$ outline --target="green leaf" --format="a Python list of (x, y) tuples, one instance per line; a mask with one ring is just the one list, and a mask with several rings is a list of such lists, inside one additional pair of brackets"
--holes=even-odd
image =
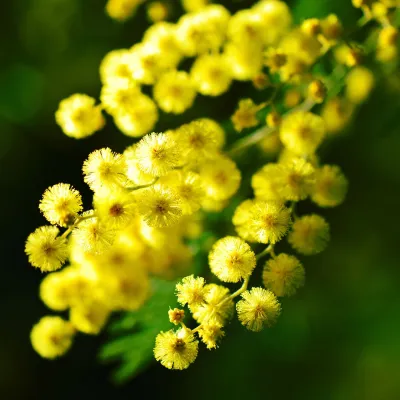
[(171, 329), (171, 325), (168, 319), (167, 314), (168, 309), (176, 306), (176, 300), (174, 292), (176, 281), (166, 281), (158, 279), (152, 279), (152, 296), (142, 308), (136, 312), (132, 312), (123, 314), (113, 323), (109, 327), (110, 340), (103, 346), (99, 354), (100, 361), (109, 363), (117, 361), (118, 365), (113, 375), (113, 381), (118, 384), (122, 384), (134, 376), (142, 369), (146, 367), (153, 358), (153, 350), (155, 338), (159, 332)]

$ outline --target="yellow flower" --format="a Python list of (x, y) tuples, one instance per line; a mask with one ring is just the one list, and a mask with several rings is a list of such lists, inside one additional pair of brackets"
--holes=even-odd
[(186, 12), (192, 12), (201, 10), (209, 4), (209, 0), (181, 0), (182, 6)]
[(209, 6), (198, 12), (184, 15), (180, 18), (177, 24), (177, 38), (181, 49), (184, 54), (190, 57), (213, 50), (217, 50), (222, 44), (225, 39), (227, 26), (230, 16), (229, 11), (221, 5), (214, 4)]
[(75, 332), (73, 326), (68, 322), (57, 316), (44, 316), (37, 324), (33, 326), (30, 336), (32, 346), (37, 353), (43, 358), (54, 359), (65, 354), (70, 349)]
[(225, 200), (233, 196), (239, 188), (241, 180), (241, 174), (235, 163), (227, 157), (222, 156), (218, 156), (211, 162), (207, 162), (201, 165), (199, 172), (202, 184), (206, 192), (206, 195), (214, 200)]
[(180, 160), (179, 149), (172, 136), (164, 133), (152, 133), (142, 138), (136, 146), (135, 151), (135, 155), (138, 161), (138, 166), (141, 171), (147, 174), (158, 177), (164, 175), (173, 168), (178, 166)]
[(200, 277), (195, 277), (191, 274), (190, 276), (184, 277), (181, 282), (176, 285), (176, 289), (177, 299), (179, 303), (183, 306), (187, 304), (189, 308), (192, 312), (205, 301), (205, 295), (206, 291), (205, 286), (205, 282), (204, 278)]
[(300, 158), (295, 158), (288, 162), (280, 165), (280, 170), (276, 177), (277, 180), (276, 185), (278, 191), (281, 197), (286, 200), (296, 201), (303, 200), (309, 195), (315, 182), (314, 174), (315, 172), (314, 167), (309, 163)]
[(106, 323), (110, 313), (109, 309), (102, 302), (96, 301), (89, 302), (91, 303), (72, 307), (70, 311), (70, 321), (75, 328), (79, 331), (87, 334), (91, 334), (95, 335), (99, 333)]
[(102, 105), (107, 112), (113, 116), (117, 116), (123, 114), (129, 114), (132, 109), (135, 109), (135, 105), (142, 94), (138, 85), (134, 83), (127, 83), (122, 80), (116, 82), (108, 83), (104, 84), (101, 90), (100, 98)]
[(41, 299), (46, 306), (53, 310), (59, 311), (63, 311), (67, 309), (70, 305), (70, 289), (69, 285), (70, 281), (64, 272), (67, 269), (65, 269), (60, 272), (51, 273), (45, 276), (40, 285), (40, 289), (39, 291)]
[(163, 55), (166, 59), (165, 61), (167, 65), (171, 66), (171, 68), (175, 68), (179, 63), (183, 56), (178, 44), (177, 35), (177, 28), (175, 24), (166, 22), (158, 22), (147, 29), (145, 33), (144, 32), (143, 42), (150, 43), (157, 48)]
[(240, 204), (236, 209), (233, 216), (232, 221), (239, 236), (245, 240), (251, 242), (255, 242), (257, 241), (252, 232), (248, 228), (248, 223), (251, 217), (251, 211), (256, 201), (249, 199), (247, 199)]
[(257, 44), (248, 43), (245, 45), (239, 45), (234, 43), (228, 42), (225, 46), (223, 55), (224, 54), (230, 67), (230, 72), (233, 78), (237, 80), (244, 81), (251, 80), (258, 76), (262, 72), (263, 56), (262, 48)]
[(233, 124), (236, 131), (241, 132), (243, 129), (253, 127), (259, 124), (259, 122), (256, 116), (257, 112), (263, 107), (255, 104), (251, 99), (244, 99), (239, 101), (238, 107), (237, 109), (231, 118)]
[(184, 320), (185, 314), (184, 310), (179, 309), (177, 308), (173, 308), (175, 309), (171, 309), (168, 311), (169, 321), (175, 325), (178, 325)]
[(196, 96), (196, 90), (187, 72), (183, 71), (170, 71), (162, 75), (155, 85), (153, 92), (153, 96), (158, 105), (164, 112), (178, 114), (182, 113), (191, 107)]
[(172, 330), (166, 332), (162, 332), (157, 335), (154, 350), (154, 355), (157, 361), (160, 361), (163, 366), (169, 369), (173, 369), (182, 370), (188, 368), (190, 364), (194, 362), (198, 353), (198, 342), (194, 337), (194, 336), (184, 329), (181, 329), (175, 332)]
[(114, 19), (120, 21), (124, 21), (132, 16), (136, 9), (144, 0), (108, 0), (106, 7), (106, 11), (109, 16)]
[(230, 19), (227, 32), (228, 39), (234, 43), (245, 46), (249, 44), (262, 46), (264, 31), (267, 25), (263, 25), (263, 21), (258, 13), (251, 9), (244, 9), (246, 10), (241, 10), (235, 13)]
[(89, 186), (95, 192), (101, 189), (113, 189), (122, 187), (127, 183), (126, 170), (126, 163), (124, 158), (121, 154), (115, 153), (110, 148), (105, 148), (93, 151), (84, 162), (82, 170), (84, 175), (84, 180)]
[(296, 257), (283, 253), (267, 261), (264, 267), (262, 277), (264, 286), (268, 289), (275, 293), (276, 296), (292, 296), (297, 290), (297, 289), (304, 285), (305, 275), (304, 267)]
[(224, 147), (225, 143), (225, 132), (222, 126), (216, 121), (212, 119), (208, 118), (201, 118), (196, 120), (201, 124), (203, 124), (204, 129), (212, 133), (213, 137), (213, 140), (215, 144), (216, 148), (220, 149)]
[(191, 171), (184, 170), (180, 171), (172, 171), (161, 179), (161, 183), (162, 183), (172, 188), (177, 194), (181, 200), (181, 205), (183, 215), (188, 215), (192, 214), (200, 209), (202, 200), (205, 194), (199, 174)]
[(111, 246), (115, 238), (115, 230), (105, 225), (96, 218), (91, 218), (80, 222), (78, 226), (73, 230), (72, 235), (73, 242), (81, 248), (88, 252), (95, 254), (100, 254), (106, 249)]
[(281, 190), (282, 185), (280, 179), (282, 175), (281, 173), (282, 169), (280, 165), (273, 163), (268, 163), (258, 171), (252, 176), (251, 184), (255, 195), (257, 199), (269, 201), (281, 200)]
[(348, 74), (346, 78), (346, 96), (349, 101), (355, 104), (359, 104), (363, 102), (367, 99), (371, 92), (375, 84), (375, 79), (373, 73), (369, 69), (359, 66), (352, 69)]
[(344, 201), (347, 192), (348, 182), (338, 166), (332, 165), (325, 165), (316, 171), (315, 182), (311, 195), (311, 199), (318, 205), (322, 207), (334, 207), (340, 204)]
[(248, 230), (256, 241), (262, 243), (269, 243), (273, 244), (277, 242), (286, 234), (291, 220), (290, 217), (290, 210), (276, 202), (256, 201), (249, 211), (249, 219), (246, 225)]
[(199, 336), (203, 342), (207, 347), (208, 350), (214, 349), (218, 347), (217, 343), (225, 334), (221, 327), (217, 324), (202, 324), (198, 332)]
[(128, 192), (120, 190), (116, 190), (111, 192), (99, 192), (95, 194), (93, 202), (96, 215), (101, 223), (112, 229), (121, 229), (130, 224), (136, 215), (136, 206), (134, 198), (132, 194)]
[(317, 103), (322, 103), (325, 99), (327, 91), (325, 85), (319, 80), (314, 80), (309, 84), (308, 89), (308, 97), (312, 100)]
[(254, 287), (250, 291), (246, 291), (241, 295), (242, 299), (238, 302), (236, 306), (239, 320), (246, 328), (252, 331), (257, 332), (262, 330), (264, 326), (270, 327), (270, 326), (274, 325), (281, 311), (281, 307), (275, 295), (270, 291), (258, 287)]
[(141, 170), (138, 165), (139, 161), (136, 156), (136, 150), (137, 144), (135, 144), (130, 146), (124, 151), (123, 155), (126, 161), (127, 166), (127, 170), (126, 172), (127, 178), (131, 181), (136, 185), (144, 185), (149, 184), (154, 181), (154, 176), (146, 173)]
[(232, 79), (229, 70), (229, 65), (225, 56), (218, 54), (205, 54), (197, 58), (192, 67), (190, 73), (191, 78), (198, 92), (204, 95), (213, 96), (219, 96), (224, 93), (229, 89)]
[(288, 6), (285, 2), (276, 0), (263, 0), (258, 2), (253, 6), (253, 10), (259, 15), (262, 21), (263, 31), (263, 41), (265, 45), (271, 45), (277, 42), (284, 34), (288, 32), (292, 22), (292, 18), (290, 10)]
[(205, 288), (205, 295), (204, 300), (206, 301), (194, 309), (193, 318), (199, 323), (207, 325), (215, 325), (222, 326), (225, 324), (226, 320), (231, 318), (233, 314), (234, 306), (233, 300), (229, 296), (229, 289), (226, 288), (220, 285), (212, 284), (208, 284)]
[(45, 191), (39, 205), (40, 210), (48, 221), (53, 224), (57, 224), (64, 227), (72, 223), (82, 209), (82, 199), (80, 193), (68, 184), (61, 183), (50, 187)]
[(333, 134), (342, 131), (350, 121), (354, 110), (354, 106), (350, 102), (345, 99), (339, 97), (335, 97), (328, 100), (325, 104), (322, 110), (321, 115), (324, 121), (327, 134)]
[(303, 112), (299, 111), (289, 115), (283, 121), (280, 130), (280, 137), (283, 144), (291, 151), (299, 155), (308, 155), (314, 153), (323, 140), (325, 132), (324, 131), (324, 123), (321, 117), (309, 112)]
[(44, 272), (51, 272), (60, 269), (68, 257), (69, 251), (68, 245), (66, 240), (63, 236), (58, 236), (59, 232), (58, 228), (54, 226), (43, 226), (38, 228), (28, 236), (25, 246), (25, 252), (28, 256), (30, 264)]
[(147, 15), (150, 21), (153, 22), (157, 22), (162, 21), (168, 18), (169, 11), (167, 5), (164, 3), (160, 1), (154, 1), (147, 5)]
[(200, 162), (209, 159), (214, 158), (220, 145), (220, 138), (211, 125), (207, 121), (201, 120), (196, 120), (184, 125), (183, 125), (178, 129), (170, 133), (177, 144), (178, 142), (182, 153), (182, 161), (194, 165)]
[(99, 70), (101, 82), (105, 85), (123, 85), (127, 86), (136, 85), (133, 80), (132, 73), (130, 65), (131, 65), (132, 54), (130, 50), (126, 49), (119, 49), (117, 50), (113, 50), (106, 54), (100, 64)]
[(135, 98), (133, 102), (129, 106), (129, 110), (126, 112), (119, 112), (114, 115), (114, 121), (119, 130), (124, 134), (131, 137), (140, 137), (152, 130), (158, 120), (158, 111), (155, 102), (148, 96), (140, 93)]
[(95, 106), (95, 99), (84, 94), (74, 94), (60, 102), (59, 107), (55, 114), (56, 121), (66, 135), (73, 138), (80, 139), (87, 137), (93, 134), (104, 126), (105, 122), (100, 106)]
[(250, 246), (243, 240), (237, 237), (228, 236), (217, 241), (209, 254), (209, 263), (211, 271), (223, 282), (231, 282), (235, 283), (249, 276), (252, 272), (256, 265), (256, 257)]
[(321, 216), (315, 214), (303, 216), (293, 223), (292, 230), (289, 234), (288, 239), (289, 242), (296, 251), (302, 254), (308, 255), (315, 254), (322, 252), (326, 247), (330, 238), (329, 225)]
[(177, 223), (182, 214), (181, 201), (179, 197), (174, 191), (163, 185), (157, 184), (150, 188), (142, 190), (138, 198), (138, 210), (146, 224), (152, 227), (158, 227), (158, 228), (170, 226)]

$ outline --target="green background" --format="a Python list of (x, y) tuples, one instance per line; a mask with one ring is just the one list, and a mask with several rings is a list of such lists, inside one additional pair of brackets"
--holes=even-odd
[[(255, 398), (355, 400), (394, 400), (400, 398), (400, 308), (399, 220), (400, 86), (392, 81), (380, 84), (367, 104), (360, 109), (348, 133), (331, 142), (322, 151), (323, 162), (339, 164), (350, 181), (348, 197), (343, 206), (321, 212), (331, 224), (332, 242), (323, 254), (303, 259), (307, 273), (307, 284), (294, 298), (284, 299), (282, 315), (276, 327), (258, 334), (248, 332), (235, 321), (229, 326), (227, 335), (217, 352), (202, 349), (195, 364), (185, 372), (169, 371), (155, 363), (125, 386), (117, 388), (109, 382), (112, 367), (98, 364), (97, 351), (107, 338), (106, 333), (96, 338), (80, 335), (68, 357), (52, 362), (43, 360), (32, 351), (29, 340), (30, 327), (48, 311), (38, 298), (37, 289), (42, 276), (28, 264), (22, 248), (27, 235), (44, 222), (36, 206), (45, 188), (59, 182), (70, 182), (84, 194), (86, 206), (90, 207), (90, 193), (81, 180), (81, 164), (91, 150), (105, 146), (121, 151), (132, 142), (116, 130), (111, 121), (103, 131), (84, 141), (76, 141), (63, 135), (53, 119), (59, 100), (75, 92), (87, 93), (96, 97), (100, 89), (98, 66), (104, 54), (115, 48), (128, 47), (139, 40), (147, 25), (144, 10), (125, 24), (117, 24), (104, 14), (104, 0), (15, 0), (0, 3), (0, 135), (1, 245), (0, 399), (49, 399), (94, 398), (107, 395), (114, 399), (142, 396), (191, 399), (218, 398)], [(232, 113), (239, 98), (244, 95), (245, 85), (236, 84), (229, 98), (211, 100), (199, 97), (193, 110), (180, 117), (163, 117), (156, 130), (174, 127), (196, 116), (219, 116), (225, 120)], [(347, 0), (300, 0), (291, 2), (297, 22), (306, 17), (319, 17), (336, 11), (348, 27), (360, 16)], [(251, 5), (253, 1), (224, 1), (233, 10)]]

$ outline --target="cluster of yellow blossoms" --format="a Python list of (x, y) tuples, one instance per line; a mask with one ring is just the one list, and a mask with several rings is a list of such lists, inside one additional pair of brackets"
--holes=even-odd
[[(147, 30), (142, 41), (129, 49), (115, 50), (106, 55), (100, 66), (102, 86), (99, 105), (89, 96), (76, 94), (62, 101), (55, 119), (67, 136), (85, 138), (105, 126), (103, 110), (112, 116), (117, 127), (128, 136), (143, 137), (120, 154), (106, 148), (92, 152), (83, 165), (84, 180), (93, 192), (93, 208), (83, 212), (81, 194), (68, 184), (60, 183), (45, 190), (39, 208), (50, 224), (39, 228), (27, 238), (26, 252), (32, 265), (49, 274), (42, 280), (40, 297), (51, 310), (69, 312), (69, 322), (59, 317), (45, 316), (31, 331), (32, 346), (43, 357), (54, 358), (67, 352), (76, 331), (96, 335), (103, 327), (112, 311), (137, 311), (151, 295), (150, 276), (167, 279), (185, 276), (176, 286), (177, 300), (199, 325), (192, 329), (184, 324), (185, 310), (176, 308), (168, 310), (169, 320), (180, 329), (159, 333), (153, 355), (168, 369), (185, 369), (196, 359), (200, 339), (208, 349), (215, 349), (235, 311), (240, 322), (251, 331), (258, 331), (275, 323), (281, 311), (279, 297), (293, 295), (304, 284), (305, 270), (297, 256), (278, 252), (276, 246), (285, 236), (294, 251), (302, 255), (316, 254), (324, 250), (330, 238), (329, 225), (323, 217), (316, 214), (297, 216), (296, 203), (308, 199), (320, 207), (335, 207), (343, 202), (347, 191), (347, 180), (338, 166), (321, 164), (316, 152), (332, 133), (340, 131), (349, 121), (356, 106), (365, 100), (374, 86), (374, 74), (363, 65), (363, 47), (350, 42), (335, 14), (322, 19), (312, 18), (293, 28), (289, 7), (280, 0), (261, 0), (252, 7), (232, 15), (221, 5), (197, 1), (193, 11), (182, 16), (177, 23), (157, 22)], [(186, 239), (197, 237), (202, 231), (202, 220), (207, 212), (221, 212), (240, 188), (242, 174), (232, 158), (254, 143), (276, 159), (253, 172), (251, 183), (255, 197), (244, 201), (235, 209), (232, 220), (237, 236), (226, 236), (216, 241), (209, 253), (209, 271), (223, 283), (242, 283), (234, 293), (219, 283), (207, 283), (203, 277), (191, 275), (192, 251)], [(159, 117), (158, 108), (166, 113), (181, 114), (192, 106), (197, 95), (218, 96), (228, 91), (233, 80), (249, 81), (259, 90), (272, 89), (273, 96), (257, 106), (251, 99), (241, 100), (232, 118), (233, 127), (238, 131), (262, 125), (257, 130), (240, 138), (228, 151), (224, 151), (225, 131), (216, 121), (206, 118), (195, 120), (163, 133), (151, 133)], [(390, 23), (397, 1), (359, 1), (353, 3), (364, 10), (363, 25), (371, 22), (378, 27), (373, 38), (378, 61), (397, 62), (397, 29)], [(313, 67), (325, 56), (333, 56), (334, 71), (327, 76), (315, 74)], [(260, 272), (263, 287), (248, 287), (258, 260), (269, 255)], [(137, 1), (109, 0), (109, 10), (126, 10)], [(188, 68), (177, 70), (184, 58), (195, 58)], [(153, 98), (142, 92), (142, 86), (153, 86)], [(265, 247), (258, 255), (250, 245)]]

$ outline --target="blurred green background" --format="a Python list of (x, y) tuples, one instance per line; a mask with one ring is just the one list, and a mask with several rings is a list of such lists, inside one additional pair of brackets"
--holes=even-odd
[[(400, 304), (399, 221), (400, 175), (399, 171), (400, 137), (400, 93), (393, 83), (383, 84), (376, 89), (370, 101), (361, 108), (349, 133), (331, 142), (322, 155), (324, 161), (340, 165), (350, 181), (350, 190), (345, 204), (335, 209), (322, 211), (331, 224), (332, 242), (324, 253), (303, 260), (307, 271), (307, 285), (293, 298), (284, 300), (282, 317), (276, 327), (258, 334), (250, 333), (233, 321), (218, 351), (212, 352), (202, 349), (196, 363), (186, 372), (174, 372), (154, 364), (123, 387), (116, 388), (109, 381), (111, 367), (98, 364), (97, 349), (106, 341), (106, 333), (96, 338), (80, 335), (68, 357), (52, 362), (43, 360), (32, 351), (29, 340), (30, 327), (47, 311), (36, 294), (42, 274), (28, 265), (23, 249), (26, 236), (44, 222), (36, 206), (45, 188), (59, 182), (70, 182), (83, 193), (89, 206), (89, 193), (81, 178), (81, 164), (91, 150), (107, 145), (119, 152), (132, 141), (116, 130), (111, 121), (103, 131), (85, 141), (75, 141), (63, 135), (53, 119), (59, 100), (75, 92), (84, 92), (96, 97), (100, 88), (98, 66), (104, 54), (115, 48), (128, 47), (139, 40), (147, 25), (144, 9), (135, 18), (122, 25), (113, 21), (104, 14), (104, 0), (14, 0), (0, 3), (0, 114), (1, 266), (0, 399), (49, 399), (94, 398), (105, 395), (115, 399), (139, 396), (200, 399), (209, 398), (255, 398), (357, 400), (400, 400)], [(336, 11), (349, 27), (360, 15), (351, 8), (350, 0), (299, 0), (290, 2), (298, 21), (305, 17), (320, 17)], [(217, 115), (227, 119), (242, 93), (243, 85), (235, 85), (231, 100), (212, 101), (212, 113), (207, 101), (199, 98), (194, 111), (198, 116)], [(179, 118), (164, 118), (156, 130), (173, 127), (192, 118), (190, 112)], [(224, 1), (232, 10), (251, 5), (253, 1)]]

